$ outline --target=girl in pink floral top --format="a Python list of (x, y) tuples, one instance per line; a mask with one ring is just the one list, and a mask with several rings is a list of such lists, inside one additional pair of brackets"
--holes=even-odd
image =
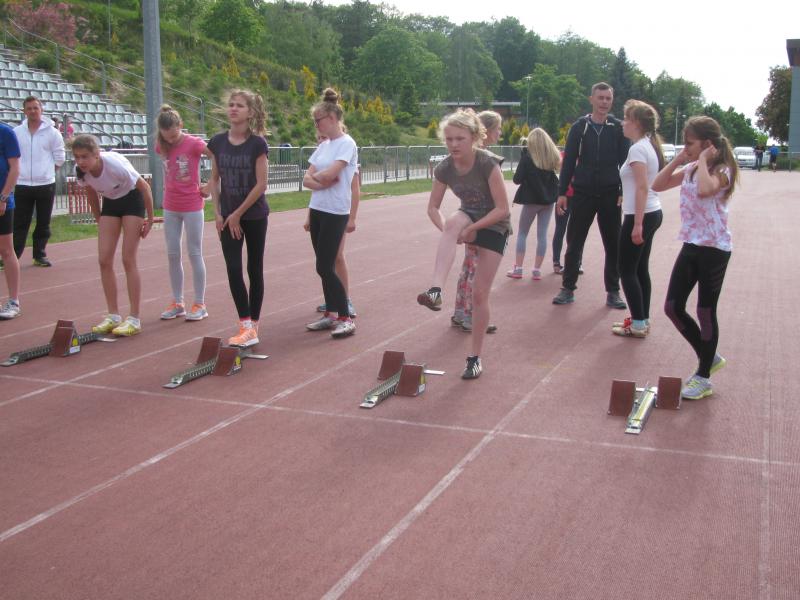
[[(712, 394), (710, 375), (725, 366), (726, 360), (716, 352), (719, 336), (716, 309), (731, 251), (731, 236), (727, 225), (728, 201), (738, 180), (738, 166), (729, 142), (722, 134), (718, 123), (710, 117), (690, 117), (684, 128), (684, 148), (655, 178), (651, 188), (658, 192), (680, 185), (680, 210), (682, 224), (678, 239), (684, 243), (674, 265), (665, 302), (665, 312), (694, 349), (699, 361), (698, 369), (685, 383), (681, 394), (688, 399), (699, 399)], [(698, 285), (697, 315), (699, 323), (686, 313), (686, 303), (694, 285)]]

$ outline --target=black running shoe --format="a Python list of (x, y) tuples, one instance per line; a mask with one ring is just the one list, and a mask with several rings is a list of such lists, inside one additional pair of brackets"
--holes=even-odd
[(442, 303), (441, 291), (437, 288), (431, 288), (427, 291), (418, 295), (417, 300), (419, 304), (425, 306), (434, 311), (440, 311)]
[(467, 356), (466, 366), (462, 374), (462, 379), (475, 379), (479, 377), (482, 372), (482, 368), (480, 358), (477, 356)]

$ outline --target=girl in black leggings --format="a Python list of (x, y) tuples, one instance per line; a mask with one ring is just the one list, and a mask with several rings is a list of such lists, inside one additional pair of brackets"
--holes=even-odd
[[(697, 370), (684, 384), (681, 395), (688, 399), (699, 399), (712, 394), (710, 375), (725, 366), (726, 360), (716, 352), (719, 335), (716, 311), (727, 265), (731, 255), (731, 235), (727, 225), (728, 215), (728, 201), (738, 180), (738, 167), (729, 142), (722, 134), (718, 123), (709, 117), (691, 117), (684, 128), (685, 147), (657, 176), (652, 186), (654, 190), (661, 191), (680, 185), (680, 206), (682, 225), (679, 237), (684, 243), (673, 268), (665, 304), (665, 311), (678, 330), (691, 345), (697, 355), (699, 363)], [(686, 312), (686, 301), (695, 285), (698, 285), (697, 322)]]
[[(212, 172), (209, 185), (216, 212), (216, 226), (221, 242), (230, 288), (239, 318), (239, 333), (228, 340), (229, 345), (247, 347), (258, 343), (258, 324), (264, 294), (263, 263), (269, 208), (266, 201), (268, 158), (268, 145), (263, 137), (266, 117), (263, 101), (259, 95), (244, 91), (235, 91), (230, 95), (227, 109), (230, 129), (213, 137), (207, 146), (212, 155)], [(242, 247), (247, 244), (247, 269), (250, 286), (249, 293), (244, 281), (242, 259)]]

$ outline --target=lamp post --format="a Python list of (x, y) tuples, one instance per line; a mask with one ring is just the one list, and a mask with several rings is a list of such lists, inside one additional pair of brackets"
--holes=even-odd
[[(679, 117), (678, 105), (676, 105), (675, 110), (675, 126), (674, 141), (674, 145), (677, 145), (678, 137), (678, 115)], [(686, 115), (681, 114), (683, 115), (680, 115), (682, 119), (686, 119)]]
[(529, 115), (529, 105), (530, 83), (532, 79), (531, 75), (526, 75), (523, 79), (527, 82), (526, 101), (526, 124), (530, 128)]

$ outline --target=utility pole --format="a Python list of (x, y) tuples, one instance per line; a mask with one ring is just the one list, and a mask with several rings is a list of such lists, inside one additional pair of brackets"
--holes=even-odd
[(155, 121), (163, 101), (161, 52), (160, 47), (160, 36), (159, 5), (158, 0), (143, 0), (142, 5), (143, 19), (145, 78), (145, 89), (147, 116), (147, 144), (150, 170), (152, 178), (152, 192), (156, 208), (161, 208), (163, 200), (163, 172), (162, 161), (155, 153)]

